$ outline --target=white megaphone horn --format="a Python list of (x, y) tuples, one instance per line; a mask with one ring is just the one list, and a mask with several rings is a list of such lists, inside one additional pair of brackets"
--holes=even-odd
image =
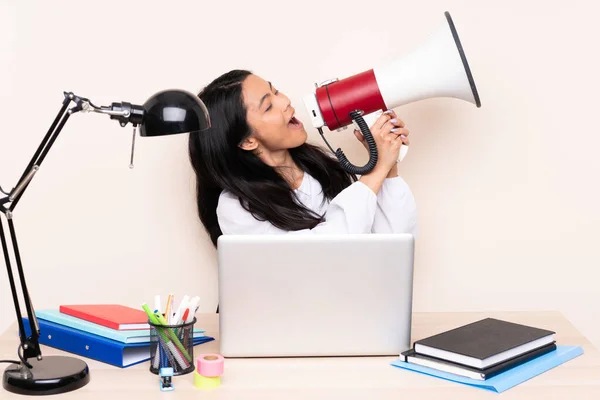
[[(455, 27), (449, 12), (445, 12), (447, 23), (423, 45), (408, 55), (383, 66), (366, 71), (341, 80), (335, 79), (317, 85), (316, 91), (304, 97), (303, 101), (308, 111), (313, 126), (317, 128), (329, 148), (335, 153), (343, 167), (350, 173), (365, 174), (372, 170), (377, 162), (376, 145), (368, 127), (385, 111), (409, 103), (429, 98), (446, 97), (461, 99), (480, 107), (481, 105), (475, 83)], [(324, 137), (322, 127), (327, 126), (331, 131), (346, 127), (354, 122), (357, 124), (369, 145), (370, 160), (364, 166), (360, 167), (351, 164), (340, 149), (334, 151)], [(401, 162), (409, 148), (403, 144), (399, 158)]]

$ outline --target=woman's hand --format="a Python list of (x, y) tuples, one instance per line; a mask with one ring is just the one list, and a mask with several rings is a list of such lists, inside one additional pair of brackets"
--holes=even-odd
[[(370, 129), (377, 146), (378, 156), (378, 161), (375, 168), (380, 168), (386, 171), (386, 173), (391, 173), (394, 168), (397, 170), (397, 162), (399, 155), (400, 148), (402, 144), (409, 145), (409, 140), (408, 138), (409, 132), (405, 127), (405, 123), (397, 117), (394, 111), (388, 110), (380, 116)], [(356, 137), (365, 147), (368, 151), (368, 144), (360, 131), (355, 128), (354, 133)]]

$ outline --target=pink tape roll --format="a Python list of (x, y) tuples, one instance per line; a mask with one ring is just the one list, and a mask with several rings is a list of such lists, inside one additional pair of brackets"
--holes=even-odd
[(198, 374), (207, 377), (217, 377), (222, 375), (224, 371), (224, 358), (219, 354), (200, 354), (197, 359), (197, 370)]

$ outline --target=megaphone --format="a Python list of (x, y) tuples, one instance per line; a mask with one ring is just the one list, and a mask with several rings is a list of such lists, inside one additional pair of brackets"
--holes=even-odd
[[(334, 79), (316, 85), (316, 91), (303, 98), (313, 126), (317, 129), (330, 150), (335, 153), (343, 168), (354, 174), (366, 174), (374, 168), (377, 162), (377, 149), (369, 127), (384, 111), (409, 103), (430, 98), (446, 97), (460, 99), (474, 104), (479, 108), (481, 104), (477, 89), (455, 26), (449, 12), (445, 12), (446, 24), (423, 45), (408, 55), (389, 64), (348, 77), (342, 80)], [(369, 145), (370, 159), (364, 166), (360, 167), (349, 162), (341, 149), (334, 151), (326, 140), (322, 127), (327, 126), (330, 131), (344, 129), (353, 122), (357, 124)], [(403, 144), (399, 158), (401, 162), (409, 148)]]

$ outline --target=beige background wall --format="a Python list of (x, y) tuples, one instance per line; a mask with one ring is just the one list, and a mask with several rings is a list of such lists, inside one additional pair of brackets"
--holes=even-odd
[[(428, 100), (396, 109), (411, 130), (412, 148), (400, 169), (416, 195), (420, 216), (420, 233), (416, 252), (415, 311), (559, 309), (585, 334), (600, 345), (599, 281), (600, 169), (598, 107), (600, 59), (595, 38), (600, 37), (596, 1), (549, 1), (414, 1), (384, 0), (364, 6), (343, 1), (130, 2), (32, 1), (0, 1), (0, 184), (9, 189), (15, 183), (61, 105), (63, 91), (72, 91), (105, 106), (114, 101), (141, 102), (158, 90), (177, 86), (195, 92), (221, 73), (233, 68), (247, 68), (272, 81), (294, 101), (299, 117), (308, 123), (300, 98), (318, 81), (351, 75), (409, 53), (444, 23), (443, 11), (450, 10), (466, 50), (482, 98), (482, 109), (458, 100)], [(137, 140), (136, 169), (128, 169), (131, 132), (104, 116), (81, 114), (71, 119), (14, 214), (34, 306), (44, 308), (66, 303), (117, 302), (137, 306), (159, 292), (202, 296), (202, 311), (213, 310), (217, 302), (215, 252), (196, 217), (193, 179), (186, 152), (187, 136)], [(15, 319), (5, 272), (0, 273), (0, 332)], [(362, 148), (348, 131), (329, 134), (335, 146), (342, 146), (356, 163), (365, 160)], [(315, 130), (309, 130), (310, 141), (322, 143)]]

